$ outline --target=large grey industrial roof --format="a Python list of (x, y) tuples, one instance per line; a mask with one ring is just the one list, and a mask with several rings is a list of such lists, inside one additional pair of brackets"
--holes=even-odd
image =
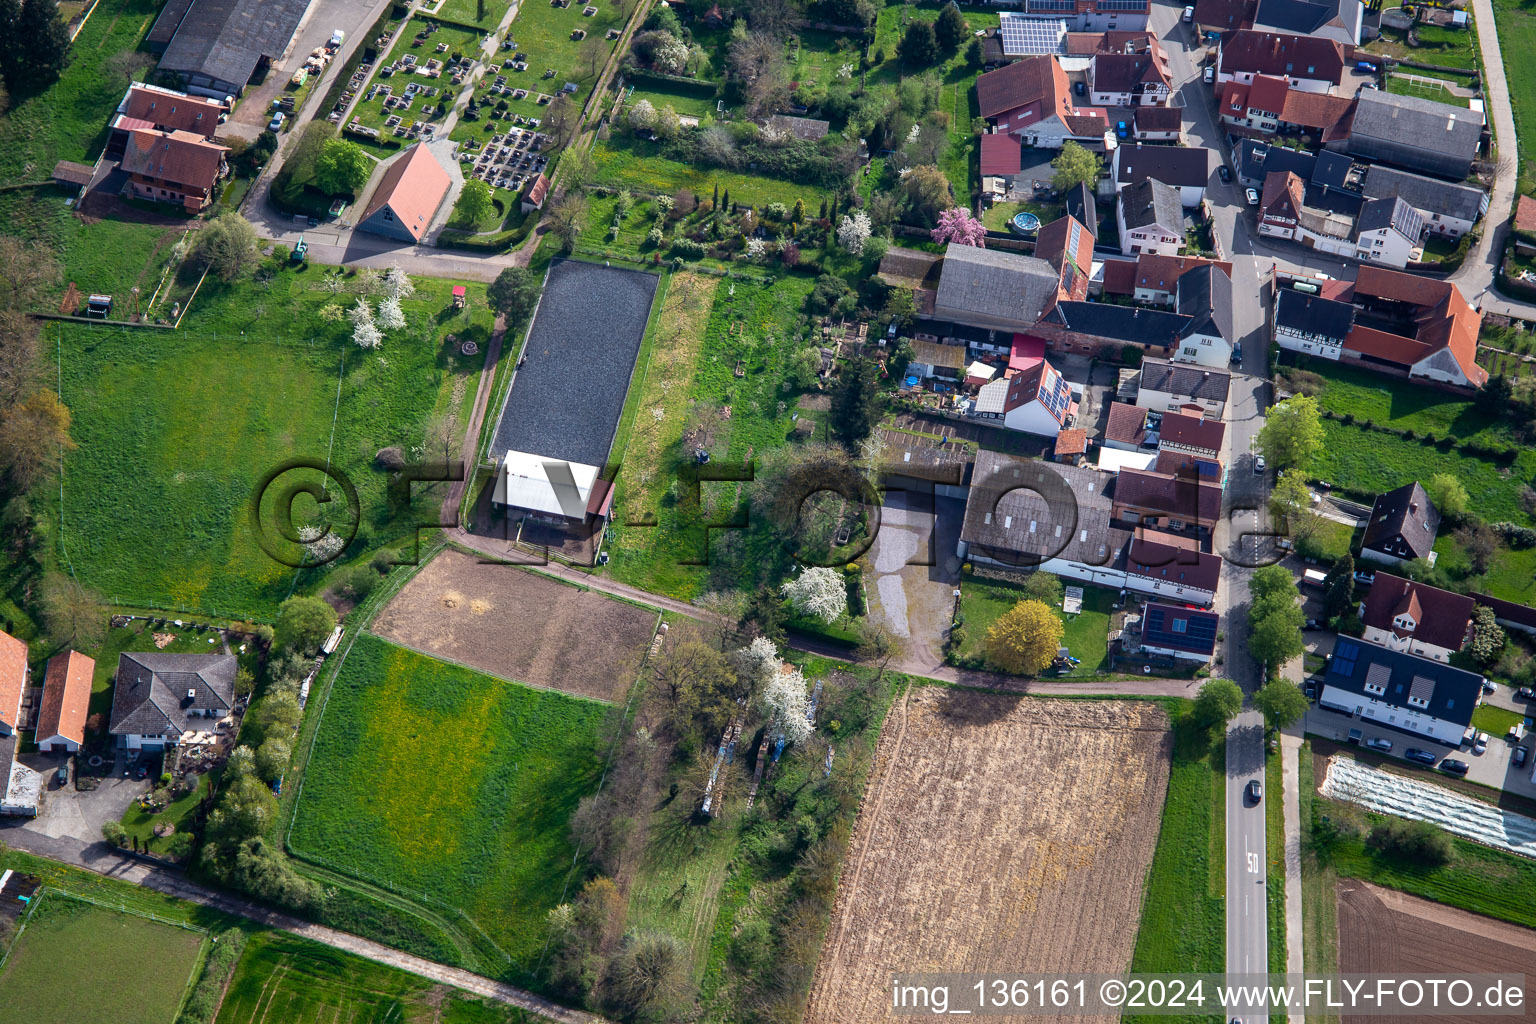
[(1380, 91), (1365, 91), (1360, 94), (1352, 130), (1352, 139), (1378, 139), (1439, 153), (1471, 159), (1476, 151), (1482, 131), (1481, 119), (1471, 110), (1412, 96), (1395, 95)]
[(193, 0), (191, 7), (182, 18), (161, 59), (159, 67), (163, 70), (206, 75), (211, 79), (243, 86), (252, 76), (261, 57), (276, 59), (285, 53), (310, 0)]
[(936, 296), (936, 308), (1029, 322), (1037, 321), (1058, 287), (1058, 274), (1046, 261), (1030, 256), (952, 243), (947, 246)]

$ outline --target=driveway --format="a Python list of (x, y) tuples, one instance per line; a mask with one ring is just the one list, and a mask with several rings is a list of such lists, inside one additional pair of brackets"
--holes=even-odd
[(100, 841), (102, 825), (110, 821), (119, 821), (132, 803), (149, 789), (150, 781), (124, 777), (121, 767), (116, 769), (93, 790), (76, 789), (71, 765), (71, 781), (61, 786), (54, 781), (53, 772), (67, 760), (59, 755), (36, 754), (25, 757), (23, 762), (47, 775), (45, 806), (41, 815), (24, 823), (21, 828), (52, 838), (72, 838), (88, 844)]
[(893, 632), (907, 639), (908, 649), (902, 663), (905, 670), (927, 672), (942, 665), (942, 638), (951, 620), (959, 578), (959, 561), (956, 550), (965, 505), (960, 499), (936, 497), (915, 490), (885, 492), (879, 531), (867, 557), (871, 570), (866, 577), (871, 615), (881, 615)]
[[(1513, 747), (1501, 736), (1492, 736), (1484, 754), (1474, 756), (1468, 747), (1452, 748), (1445, 744), (1314, 706), (1305, 717), (1305, 733), (1345, 744), (1350, 729), (1361, 729), (1362, 741), (1374, 738), (1388, 739), (1393, 745), (1389, 756), (1400, 766), (1411, 765), (1400, 758), (1409, 746), (1427, 750), (1442, 758), (1453, 757), (1469, 764), (1468, 781), (1529, 798), (1536, 798), (1536, 787), (1531, 780), (1532, 763), (1529, 759), (1523, 769), (1516, 769), (1512, 763)], [(1426, 769), (1423, 774), (1427, 780), (1434, 780), (1440, 773)], [(1533, 740), (1528, 736), (1524, 745), (1533, 747)]]

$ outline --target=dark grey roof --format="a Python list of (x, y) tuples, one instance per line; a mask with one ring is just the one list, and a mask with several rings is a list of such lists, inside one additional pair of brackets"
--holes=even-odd
[(1183, 397), (1226, 402), (1230, 385), (1230, 375), (1224, 371), (1208, 369), (1188, 364), (1176, 363), (1160, 360), (1144, 360), (1142, 364), (1140, 385), (1142, 389)]
[(1376, 548), (1401, 536), (1415, 557), (1425, 558), (1432, 551), (1441, 517), (1421, 484), (1416, 481), (1380, 495), (1374, 503), (1362, 542), (1362, 548)]
[(646, 273), (575, 261), (557, 261), (551, 269), (524, 349), (525, 361), (517, 371), (497, 425), (493, 453), (513, 450), (602, 468), (607, 461), (655, 293), (658, 278)]
[(1142, 631), (1142, 644), (1208, 655), (1214, 653), (1219, 623), (1219, 615), (1213, 612), (1149, 602), (1143, 606)]
[(1136, 145), (1122, 146), (1117, 150), (1118, 184), (1125, 185), (1151, 177), (1170, 185), (1185, 187), (1205, 187), (1210, 177), (1210, 152), (1203, 148), (1166, 145)]
[(162, 70), (205, 75), (214, 80), (241, 86), (248, 82), (262, 57), (276, 59), (285, 52), (310, 0), (193, 0), (192, 6), (182, 19), (159, 64)]
[(946, 313), (957, 311), (1029, 323), (1038, 321), (1046, 305), (1058, 289), (1058, 274), (1046, 261), (1030, 256), (952, 243), (947, 246), (934, 306)]
[(1165, 310), (1086, 301), (1060, 301), (1044, 321), (1057, 324), (1077, 333), (1115, 340), (1150, 345), (1171, 346), (1191, 321), (1191, 317)]
[(1364, 181), (1364, 193), (1368, 198), (1377, 199), (1395, 195), (1403, 198), (1415, 209), (1427, 215), (1437, 214), (1474, 222), (1481, 216), (1487, 193), (1470, 185), (1447, 182), (1380, 165), (1371, 165), (1367, 171)]
[(1239, 143), (1237, 157), (1240, 178), (1253, 181), (1262, 181), (1269, 172), (1295, 172), (1304, 182), (1312, 179), (1318, 158), (1306, 152), (1269, 144), (1256, 140), (1246, 139)]
[(219, 717), (233, 706), (237, 658), (229, 654), (182, 654), (149, 652), (121, 654), (116, 672), (110, 732), (116, 734), (178, 735), (187, 728), (189, 714), (213, 712), (213, 717)]
[(1254, 17), (1254, 26), (1302, 35), (1310, 35), (1335, 15), (1337, 8), (1304, 0), (1259, 0)]
[(1066, 212), (1085, 226), (1091, 235), (1096, 237), (1098, 232), (1098, 213), (1095, 197), (1087, 183), (1081, 183), (1066, 194), (1064, 201)]
[(1357, 232), (1373, 231), (1392, 227), (1411, 240), (1417, 242), (1424, 230), (1424, 217), (1399, 196), (1370, 200), (1362, 207), (1357, 223)]
[(1412, 96), (1394, 95), (1378, 89), (1360, 93), (1351, 133), (1351, 140), (1372, 139), (1470, 160), (1476, 151), (1482, 131), (1481, 118), (1468, 109)]
[(1092, 565), (1108, 565), (1123, 556), (1130, 534), (1109, 527), (1112, 504), (1105, 492), (1114, 483), (1114, 476), (1092, 468), (1043, 462), (982, 449), (977, 455), (961, 538), (980, 550), (976, 554), (1023, 566), (1035, 565), (1055, 556)]
[(1123, 215), (1126, 229), (1134, 229), (1155, 225), (1163, 227), (1176, 235), (1182, 234), (1183, 214), (1178, 190), (1160, 181), (1148, 178), (1126, 186), (1120, 193), (1119, 200), (1123, 208)]
[(1315, 166), (1310, 176), (1303, 176), (1304, 180), (1328, 189), (1342, 189), (1347, 187), (1347, 179), (1355, 161), (1343, 154), (1331, 151), (1323, 151), (1317, 155)]
[(182, 19), (191, 5), (192, 0), (168, 0), (145, 38), (145, 44), (152, 50), (163, 50), (173, 37)]
[(1354, 322), (1355, 308), (1351, 303), (1328, 299), (1288, 289), (1280, 289), (1277, 297), (1275, 317), (1276, 328), (1285, 328), (1305, 334), (1342, 341), (1347, 335)]
[(1198, 333), (1215, 335), (1230, 343), (1235, 341), (1232, 316), (1232, 285), (1230, 276), (1211, 263), (1204, 263), (1185, 272), (1177, 281), (1176, 306), (1178, 313), (1192, 317), (1180, 336)]
[[(1336, 642), (1325, 680), (1325, 686), (1467, 727), (1481, 694), (1482, 676), (1439, 662), (1388, 649), (1359, 639), (1341, 636)], [(1426, 698), (1427, 706), (1409, 705), (1409, 695)], [(1366, 690), (1367, 681), (1385, 688), (1383, 693), (1373, 693)]]

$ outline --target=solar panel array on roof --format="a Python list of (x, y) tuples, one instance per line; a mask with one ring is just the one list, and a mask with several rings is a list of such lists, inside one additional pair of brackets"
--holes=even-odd
[(1069, 233), (1067, 247), (1069, 262), (1075, 265), (1077, 262), (1082, 233), (1082, 226), (1075, 221), (1069, 225)]
[(1095, 6), (1102, 11), (1113, 11), (1117, 10), (1138, 11), (1147, 9), (1148, 5), (1147, 0), (1100, 0)]
[(1219, 619), (1217, 615), (1151, 604), (1146, 607), (1145, 621), (1143, 625), (1143, 644), (1155, 647), (1195, 648), (1201, 650), (1214, 650)]
[(1070, 402), (1070, 387), (1061, 375), (1049, 370), (1047, 376), (1040, 389), (1038, 397), (1058, 422), (1063, 422)]
[(1359, 646), (1351, 641), (1341, 639), (1337, 642), (1333, 653), (1332, 668), (1337, 674), (1346, 677), (1352, 676), (1359, 651)]
[(999, 32), (1004, 56), (1023, 56), (1053, 54), (1064, 52), (1068, 26), (1064, 20), (1028, 18), (1013, 12), (1001, 12)]

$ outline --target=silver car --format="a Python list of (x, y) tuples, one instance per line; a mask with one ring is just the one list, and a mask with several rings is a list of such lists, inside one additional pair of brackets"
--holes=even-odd
[(1392, 742), (1386, 739), (1378, 737), (1373, 737), (1366, 740), (1365, 746), (1373, 750), (1381, 752), (1390, 752), (1393, 746)]

